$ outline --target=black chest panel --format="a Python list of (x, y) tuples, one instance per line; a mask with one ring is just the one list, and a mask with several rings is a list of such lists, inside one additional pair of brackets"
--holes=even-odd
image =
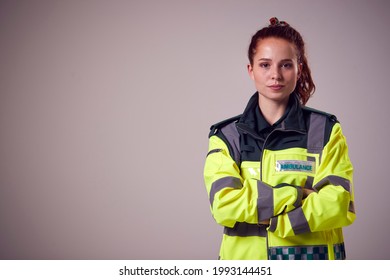
[(278, 130), (274, 130), (267, 135), (260, 135), (252, 133), (248, 133), (241, 130), (239, 129), (240, 137), (241, 161), (261, 161), (262, 154), (265, 148), (266, 149), (275, 151), (292, 148), (307, 148), (307, 134), (302, 132)]

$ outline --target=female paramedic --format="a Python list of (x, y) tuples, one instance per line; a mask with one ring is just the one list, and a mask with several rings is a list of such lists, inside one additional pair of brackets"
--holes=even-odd
[(353, 223), (355, 219), (353, 184), (353, 168), (348, 155), (348, 147), (339, 122), (334, 115), (309, 108), (304, 106), (315, 89), (305, 53), (304, 41), (299, 33), (287, 23), (272, 17), (269, 25), (259, 30), (252, 38), (248, 51), (249, 63), (247, 67), (250, 78), (254, 81), (256, 92), (250, 99), (242, 114), (213, 125), (209, 135), (209, 148), (204, 168), (204, 178), (209, 197), (211, 212), (216, 222), (224, 227), (219, 259), (346, 259), (342, 228)]

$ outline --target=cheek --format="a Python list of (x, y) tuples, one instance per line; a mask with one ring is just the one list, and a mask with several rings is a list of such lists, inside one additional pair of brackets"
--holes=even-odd
[(296, 82), (299, 78), (298, 71), (293, 71), (289, 72), (286, 76), (287, 79), (292, 82)]
[(264, 73), (258, 72), (254, 75), (255, 81), (256, 81), (260, 83), (263, 83), (266, 79), (266, 74)]

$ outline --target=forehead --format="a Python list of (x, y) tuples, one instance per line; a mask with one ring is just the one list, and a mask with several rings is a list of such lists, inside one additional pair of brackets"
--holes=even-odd
[(270, 38), (266, 38), (258, 41), (256, 48), (255, 58), (268, 58), (293, 59), (297, 57), (297, 53), (295, 45), (284, 39), (271, 37)]

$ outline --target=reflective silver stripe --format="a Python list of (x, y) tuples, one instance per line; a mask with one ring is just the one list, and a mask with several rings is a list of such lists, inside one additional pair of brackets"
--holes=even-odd
[(224, 230), (224, 234), (228, 235), (229, 236), (238, 236), (242, 237), (255, 236), (266, 237), (267, 235), (267, 225), (249, 224), (250, 223), (241, 222), (237, 222), (234, 226), (233, 228), (225, 227)]
[[(326, 116), (315, 113), (310, 114), (310, 126), (308, 131), (307, 148), (307, 153), (314, 153), (319, 154), (319, 159), (321, 160), (322, 151), (324, 146), (325, 134)], [(308, 175), (304, 188), (309, 189), (313, 189), (313, 184), (314, 178)], [(315, 157), (308, 156), (306, 160), (316, 162)]]
[(313, 185), (314, 177), (312, 176), (307, 176), (307, 177), (304, 187), (306, 189), (312, 189)]
[(287, 213), (293, 230), (295, 234), (296, 235), (308, 232), (310, 232), (310, 228), (307, 220), (305, 216), (304, 215), (302, 208), (300, 207), (301, 208), (297, 208)]
[(350, 192), (351, 188), (351, 186), (350, 181), (342, 177), (334, 175), (331, 175), (324, 178), (316, 184), (313, 188), (318, 191), (323, 187), (330, 184), (333, 185), (339, 185), (343, 187), (346, 191)]
[(257, 187), (258, 191), (257, 207), (258, 209), (258, 222), (269, 219), (273, 216), (274, 216), (274, 202), (273, 191), (272, 187), (265, 185), (262, 181), (258, 181)]
[[(308, 189), (312, 189), (313, 185), (314, 177), (312, 176), (307, 176), (306, 182), (305, 183), (304, 188)], [(308, 156), (307, 159), (309, 161), (314, 162), (314, 167), (315, 165), (316, 161), (315, 157)], [(317, 167), (315, 167), (316, 170)]]
[(317, 153), (321, 156), (322, 150), (324, 146), (325, 133), (325, 129), (326, 121), (327, 117), (323, 115), (315, 113), (310, 114), (310, 125), (308, 133), (307, 146), (307, 151), (310, 153)]
[(307, 159), (308, 161), (315, 162), (316, 161), (315, 158), (316, 157), (308, 156)]
[(205, 157), (207, 157), (211, 154), (215, 153), (220, 152), (223, 150), (218, 148), (216, 149), (210, 150), (207, 154), (207, 156)]
[(231, 176), (227, 177), (224, 177), (217, 180), (212, 184), (209, 197), (211, 207), (213, 205), (214, 197), (216, 193), (224, 188), (228, 187), (233, 188), (237, 188), (237, 189), (242, 187), (242, 184), (240, 180), (241, 179)]
[(294, 204), (293, 204), (295, 208), (299, 207), (301, 205), (303, 197), (303, 191), (301, 187), (297, 187), (296, 190), (297, 188), (297, 199)]
[(232, 149), (233, 155), (231, 155), (234, 160), (237, 164), (239, 167), (240, 165), (241, 157), (240, 148), (239, 133), (236, 127), (236, 123), (234, 122), (222, 127), (221, 130), (222, 134), (223, 133)]

